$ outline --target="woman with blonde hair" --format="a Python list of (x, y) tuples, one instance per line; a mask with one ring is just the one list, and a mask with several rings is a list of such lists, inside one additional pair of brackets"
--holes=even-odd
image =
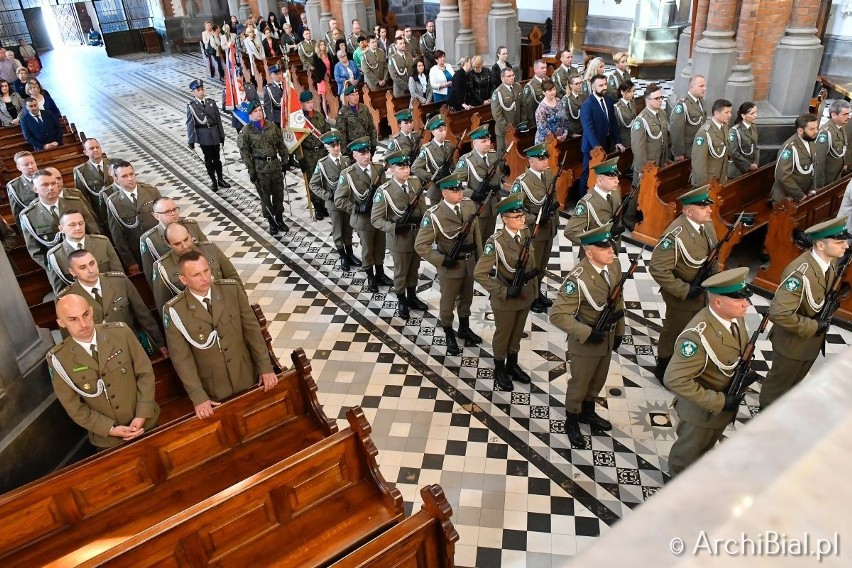
[(247, 25), (245, 31), (244, 46), (249, 59), (250, 67), (253, 77), (252, 81), (259, 90), (266, 84), (264, 79), (266, 70), (264, 49), (253, 25)]
[(613, 60), (616, 66), (615, 70), (609, 76), (607, 80), (607, 93), (613, 100), (617, 99), (619, 91), (619, 86), (624, 83), (632, 80), (629, 70), (628, 63), (628, 54), (623, 52), (619, 52), (613, 55)]
[(582, 92), (587, 96), (591, 94), (591, 78), (598, 74), (603, 75), (605, 70), (605, 61), (600, 57), (596, 57), (591, 59), (586, 66), (583, 77), (583, 83)]
[(321, 102), (323, 112), (327, 117), (328, 113), (327, 97), (328, 89), (332, 67), (328, 51), (328, 46), (326, 40), (322, 39), (317, 42), (313, 58), (313, 70), (312, 77)]
[(467, 73), (469, 101), (472, 106), (478, 106), (490, 101), (491, 93), (492, 89), (491, 84), (491, 75), (488, 71), (484, 69), (484, 61), (481, 56), (475, 55), (471, 60), (471, 69)]

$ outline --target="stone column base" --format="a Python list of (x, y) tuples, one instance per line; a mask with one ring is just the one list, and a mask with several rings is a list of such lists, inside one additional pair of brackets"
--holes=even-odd
[(795, 116), (807, 112), (809, 100), (812, 96), (817, 73), (824, 48), (815, 36), (816, 30), (807, 28), (788, 28), (785, 37), (780, 41), (774, 58), (771, 82), (772, 88), (769, 93), (768, 100), (780, 113)]
[(445, 51), (447, 61), (453, 64), (458, 61), (455, 42), (460, 30), (459, 10), (457, 6), (443, 6), (435, 21), (436, 29), (436, 48)]

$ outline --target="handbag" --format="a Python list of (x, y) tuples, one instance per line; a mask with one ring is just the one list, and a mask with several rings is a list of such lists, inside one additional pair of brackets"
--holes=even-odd
[(208, 56), (216, 56), (217, 52), (215, 48), (211, 45), (210, 41), (208, 39), (208, 42), (205, 47), (205, 54)]

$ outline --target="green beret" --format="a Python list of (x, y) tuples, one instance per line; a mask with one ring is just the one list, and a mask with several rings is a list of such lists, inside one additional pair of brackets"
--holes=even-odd
[(353, 85), (350, 85), (344, 88), (344, 95), (349, 95), (357, 92), (357, 86)]
[(309, 91), (305, 90), (307, 91), (302, 91), (299, 95), (299, 101), (302, 102), (307, 102), (313, 100), (313, 94)]

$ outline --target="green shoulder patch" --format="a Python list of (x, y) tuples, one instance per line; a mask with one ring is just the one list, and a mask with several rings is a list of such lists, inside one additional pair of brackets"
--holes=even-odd
[(576, 283), (570, 280), (567, 280), (564, 285), (563, 288), (564, 292), (569, 295), (574, 293), (577, 289)]
[(659, 243), (658, 247), (663, 250), (667, 250), (671, 249), (674, 245), (674, 243), (672, 239), (668, 237), (666, 237)]
[(496, 101), (498, 96), (496, 89), (492, 94), (491, 100)]
[(827, 134), (825, 132), (821, 132), (817, 138), (817, 142), (821, 144), (823, 144), (827, 142), (828, 138)]
[(345, 176), (342, 172), (339, 178), (339, 183), (343, 183), (345, 180)]
[(456, 169), (462, 169), (465, 167), (464, 160), (460, 160), (457, 164)]
[(792, 156), (792, 152), (788, 149), (786, 149), (780, 154), (780, 159), (784, 160), (788, 159)]
[(698, 146), (702, 146), (704, 142), (704, 141), (703, 137), (697, 137), (695, 138), (695, 142)]
[(529, 85), (527, 85), (524, 89), (524, 94), (526, 95), (530, 95), (531, 91), (531, 89)]
[(492, 243), (491, 244), (490, 242), (485, 245), (483, 253), (485, 255), (489, 255), (493, 254), (495, 249)]
[(686, 358), (689, 358), (695, 355), (698, 351), (698, 347), (696, 343), (690, 340), (684, 340), (681, 344), (680, 349), (681, 355)]
[(736, 133), (732, 130), (729, 134), (729, 139), (730, 141), (734, 141), (736, 137)]
[(512, 194), (516, 194), (521, 192), (521, 186), (519, 182), (515, 181), (512, 186), (510, 192)]
[(675, 107), (674, 111), (678, 114), (682, 114), (684, 109), (683, 110), (683, 105), (682, 103), (678, 103)]
[(147, 252), (147, 247), (144, 240), (140, 241), (140, 249), (142, 254), (148, 253)]
[(575, 206), (574, 215), (583, 215), (586, 213), (586, 209), (585, 205), (581, 202)]
[(320, 168), (321, 168), (319, 164), (318, 163), (315, 167), (314, 173), (320, 173)]
[(374, 203), (378, 203), (382, 201), (384, 192), (382, 191), (377, 191), (374, 198)]
[(420, 158), (424, 158), (425, 160), (426, 154), (426, 150), (422, 148), (418, 156)]
[(784, 282), (783, 286), (787, 290), (791, 292), (796, 292), (801, 286), (801, 281), (799, 277), (795, 275), (790, 275)]
[(634, 124), (633, 129), (638, 131), (639, 130), (641, 129), (641, 125), (638, 120)]
[(164, 312), (163, 319), (164, 326), (167, 330), (170, 326), (171, 320), (168, 314)]
[(49, 375), (51, 380), (52, 380), (55, 378), (54, 371), (52, 367), (48, 366)]
[(428, 215), (423, 217), (421, 225), (424, 227), (428, 227), (431, 223), (431, 216)]
[(152, 275), (152, 283), (157, 280), (158, 276), (158, 272), (159, 272), (156, 266), (153, 268)]

